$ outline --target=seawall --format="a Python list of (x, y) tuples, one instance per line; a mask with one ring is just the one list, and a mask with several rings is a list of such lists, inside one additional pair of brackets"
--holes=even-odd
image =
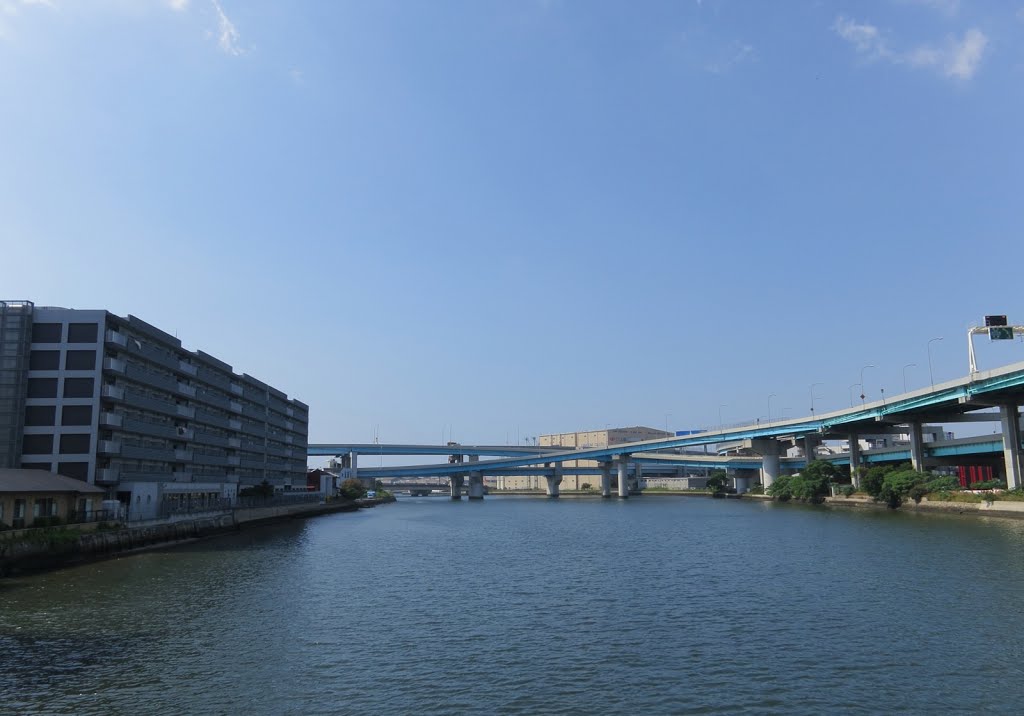
[(0, 577), (50, 570), (87, 562), (110, 558), (132, 551), (162, 547), (241, 530), (249, 526), (290, 519), (311, 517), (339, 512), (357, 511), (361, 506), (371, 507), (389, 500), (372, 500), (358, 504), (350, 502), (335, 502), (323, 504), (298, 504), (239, 509), (220, 514), (175, 521), (126, 526), (109, 530), (96, 530), (94, 525), (82, 525), (86, 529), (76, 530), (75, 526), (23, 531), (19, 534), (7, 536), (0, 532)]

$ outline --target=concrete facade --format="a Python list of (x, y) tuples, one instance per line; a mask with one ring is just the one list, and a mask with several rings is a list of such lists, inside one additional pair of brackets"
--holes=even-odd
[[(538, 436), (538, 446), (556, 448), (573, 448), (606, 447), (626, 443), (670, 437), (675, 434), (659, 430), (640, 426), (626, 427), (544, 435)], [(496, 489), (519, 490), (546, 490), (548, 483), (544, 475), (496, 477), (493, 482)], [(601, 475), (586, 475), (564, 474), (560, 486), (560, 490), (581, 490), (585, 484), (589, 484), (594, 491), (601, 490)], [(567, 473), (572, 471), (568, 468), (586, 467), (599, 469), (599, 462), (592, 460), (576, 460), (563, 463)]]
[(239, 488), (267, 481), (280, 490), (305, 487), (308, 406), (247, 374), (236, 374), (230, 365), (204, 352), (185, 350), (178, 339), (134, 316), (120, 317), (107, 311), (36, 307), (29, 303), (19, 329), (29, 331), (29, 339), (20, 349), (26, 367), (20, 377), (21, 402), (0, 403), (0, 423), (20, 421), (20, 425), (4, 432), (0, 455), (7, 455), (7, 467), (52, 471), (105, 489), (108, 498), (119, 500), (134, 518), (155, 516), (162, 501), (195, 504), (235, 497)]

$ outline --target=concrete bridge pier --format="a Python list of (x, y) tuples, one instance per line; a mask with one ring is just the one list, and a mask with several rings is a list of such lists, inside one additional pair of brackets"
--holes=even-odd
[(849, 450), (850, 472), (852, 483), (855, 489), (859, 489), (861, 481), (858, 471), (861, 462), (860, 457), (860, 452), (859, 435), (852, 432), (849, 436)]
[(546, 493), (549, 498), (559, 498), (559, 493), (560, 485), (563, 479), (563, 470), (561, 464), (556, 464), (552, 469), (552, 474), (545, 476), (547, 482)]
[(780, 462), (778, 442), (774, 439), (770, 438), (759, 439), (751, 440), (753, 450), (762, 456), (762, 485), (766, 491), (780, 475)]
[(913, 470), (920, 472), (924, 472), (924, 444), (922, 430), (922, 424), (919, 422), (909, 422), (911, 462)]
[(1000, 413), (1003, 441), (1003, 448), (1007, 486), (1010, 490), (1022, 487), (1021, 439), (1021, 431), (1019, 409), (1016, 404), (1007, 404), (1000, 407)]
[(460, 474), (450, 476), (450, 492), (452, 500), (460, 500), (462, 496), (462, 492), (464, 483), (464, 475)]
[(628, 480), (628, 472), (629, 456), (624, 454), (619, 457), (617, 468), (618, 475), (618, 494), (619, 498), (625, 499), (629, 497)]
[(601, 476), (601, 494), (603, 498), (611, 498), (611, 470), (612, 466), (611, 462), (600, 462)]
[(479, 471), (469, 472), (468, 498), (471, 500), (482, 500), (484, 496), (483, 474)]
[(809, 463), (817, 459), (816, 448), (822, 443), (820, 435), (809, 434), (803, 437), (803, 450), (805, 458)]

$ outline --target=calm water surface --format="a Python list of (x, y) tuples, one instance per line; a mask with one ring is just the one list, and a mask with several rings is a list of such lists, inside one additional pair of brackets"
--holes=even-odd
[(1024, 708), (1024, 522), (849, 511), (697, 498), (651, 496), (627, 501), (591, 499), (489, 498), (480, 504), (418, 497), (377, 509), (295, 522), (39, 576), (0, 581), (0, 712), (24, 714), (404, 714), (881, 713), (1020, 713)]

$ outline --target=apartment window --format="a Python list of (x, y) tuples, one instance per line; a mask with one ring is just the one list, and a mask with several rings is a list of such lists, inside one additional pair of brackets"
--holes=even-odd
[(60, 440), (60, 454), (84, 454), (90, 452), (90, 434), (62, 434)]
[(58, 473), (64, 476), (83, 481), (88, 481), (88, 476), (89, 462), (60, 462), (58, 465)]
[(25, 414), (25, 426), (51, 426), (55, 425), (55, 406), (27, 406)]
[(65, 357), (65, 370), (94, 370), (96, 365), (96, 350), (68, 350)]
[(59, 370), (60, 351), (56, 350), (32, 350), (30, 353), (29, 368), (32, 370)]
[(97, 341), (98, 329), (98, 324), (94, 323), (70, 323), (68, 333), (68, 343), (94, 343)]
[(27, 398), (57, 398), (57, 378), (28, 378)]
[(89, 398), (93, 397), (94, 391), (94, 378), (65, 378), (64, 385), (64, 398)]
[(57, 516), (57, 504), (55, 498), (36, 498), (34, 501), (33, 518)]
[(86, 405), (82, 406), (64, 406), (62, 409), (62, 417), (61, 424), (65, 426), (86, 426), (91, 425), (92, 419), (92, 406)]
[(53, 450), (53, 434), (39, 434), (35, 435), (29, 434), (25, 434), (23, 438), (22, 454), (26, 455), (45, 454), (50, 454)]
[(14, 508), (13, 519), (24, 519), (26, 512), (26, 499), (15, 499), (14, 504)]
[(62, 334), (62, 324), (58, 323), (34, 323), (32, 329), (32, 343), (57, 343), (61, 342)]

